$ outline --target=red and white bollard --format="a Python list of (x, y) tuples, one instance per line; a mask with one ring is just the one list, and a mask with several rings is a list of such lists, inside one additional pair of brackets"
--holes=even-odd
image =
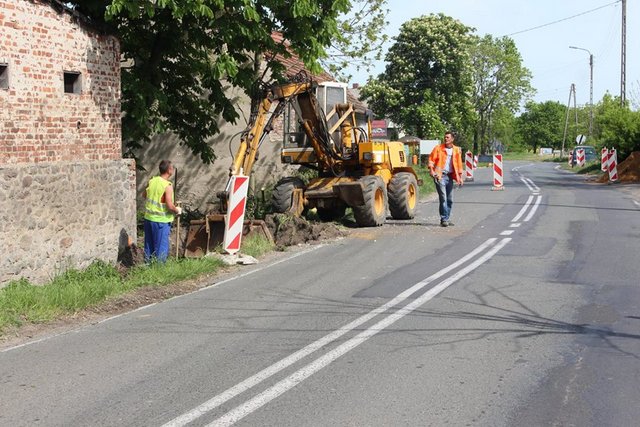
[(230, 178), (227, 190), (229, 193), (227, 214), (225, 216), (225, 228), (223, 246), (224, 251), (230, 254), (235, 254), (240, 250), (244, 221), (247, 194), (249, 185), (249, 177), (241, 175), (235, 175)]
[(606, 172), (608, 171), (608, 149), (605, 147), (603, 147), (601, 153), (601, 171)]
[(474, 181), (474, 175), (473, 158), (473, 154), (469, 151), (468, 150), (465, 154), (465, 181)]
[(576, 149), (576, 162), (577, 166), (582, 167), (585, 165), (585, 149), (583, 148), (580, 148)]
[(493, 185), (492, 190), (504, 190), (503, 182), (503, 169), (502, 154), (494, 154), (493, 159)]
[(608, 153), (608, 164), (609, 182), (618, 182), (617, 163), (617, 152), (615, 148), (612, 148)]
[(571, 166), (573, 166), (573, 150), (572, 150), (570, 151), (569, 152), (568, 161), (568, 165)]
[(475, 155), (473, 157), (473, 169), (476, 170), (478, 166), (478, 157), (479, 156)]

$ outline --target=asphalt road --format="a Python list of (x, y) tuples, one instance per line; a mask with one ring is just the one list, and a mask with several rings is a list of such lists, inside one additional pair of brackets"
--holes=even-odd
[(478, 169), (475, 181), (454, 192), (453, 228), (440, 228), (435, 202), (421, 203), (417, 219), (409, 223), (393, 221), (381, 228), (356, 230), (351, 237), (332, 243), (296, 249), (202, 290), (58, 336), (0, 352), (0, 426), (180, 426), (225, 425), (262, 426), (363, 426), (434, 425), (525, 426), (532, 425), (633, 426), (640, 418), (640, 201), (623, 186), (596, 186), (545, 163), (506, 163), (505, 191), (491, 191), (490, 170)]

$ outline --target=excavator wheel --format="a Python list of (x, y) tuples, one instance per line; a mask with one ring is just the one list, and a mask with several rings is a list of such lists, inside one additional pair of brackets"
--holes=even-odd
[(387, 192), (383, 179), (377, 176), (370, 175), (360, 178), (363, 188), (363, 192), (364, 204), (360, 206), (354, 206), (353, 209), (355, 219), (358, 226), (363, 227), (371, 227), (383, 225), (386, 218), (387, 202)]
[(390, 181), (388, 187), (389, 209), (391, 214), (394, 219), (410, 219), (414, 218), (417, 204), (418, 194), (417, 180), (413, 174), (406, 172), (401, 172), (394, 175)]
[(346, 205), (338, 205), (326, 208), (317, 207), (317, 214), (321, 221), (326, 222), (337, 220), (341, 218), (345, 215), (346, 209)]
[(274, 188), (272, 195), (272, 206), (275, 213), (285, 213), (290, 211), (294, 203), (293, 198), (294, 189), (304, 189), (304, 183), (300, 178), (294, 177), (286, 177), (279, 181)]

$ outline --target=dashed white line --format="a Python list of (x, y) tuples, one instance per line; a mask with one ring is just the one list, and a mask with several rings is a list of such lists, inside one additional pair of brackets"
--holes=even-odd
[(501, 236), (508, 236), (514, 233), (515, 230), (505, 230), (500, 233)]
[(517, 228), (521, 226), (521, 223), (513, 223), (509, 225), (511, 226), (509, 227), (513, 228)]
[(221, 405), (227, 401), (246, 391), (314, 352), (336, 340), (342, 336), (375, 317), (387, 311), (430, 283), (462, 265), (484, 251), (496, 242), (497, 238), (490, 238), (467, 255), (407, 289), (388, 302), (299, 350), (210, 399), (197, 407), (179, 416), (163, 425), (163, 427), (173, 427), (184, 426)]
[(325, 354), (246, 402), (238, 406), (213, 422), (206, 427), (216, 427), (232, 425), (294, 387), (317, 372), (330, 364), (340, 357), (358, 346), (404, 317), (442, 292), (451, 285), (471, 272), (489, 260), (512, 239), (506, 237), (475, 261), (430, 289), (417, 299), (403, 307), (334, 349)]

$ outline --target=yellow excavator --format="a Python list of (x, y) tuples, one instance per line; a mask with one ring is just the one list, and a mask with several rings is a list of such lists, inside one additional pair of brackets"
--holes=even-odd
[[(228, 176), (241, 175), (250, 176), (260, 147), (273, 127), (274, 120), (287, 110), (296, 120), (297, 130), (288, 143), (283, 144), (281, 159), (284, 163), (304, 166), (317, 170), (318, 177), (310, 180), (307, 186), (299, 177), (284, 177), (275, 186), (272, 197), (273, 210), (277, 213), (289, 213), (299, 216), (306, 210), (315, 208), (320, 218), (326, 221), (344, 216), (347, 206), (352, 208), (357, 225), (363, 227), (381, 226), (385, 221), (388, 211), (394, 219), (410, 219), (414, 217), (417, 204), (419, 180), (413, 168), (408, 166), (403, 143), (373, 141), (370, 117), (358, 121), (353, 105), (345, 102), (335, 102), (326, 116), (315, 95), (319, 85), (302, 72), (287, 83), (262, 88), (261, 95), (252, 100), (252, 110), (248, 126), (241, 134), (239, 147), (234, 157)], [(198, 257), (206, 254), (223, 240), (225, 215), (228, 205), (230, 180), (226, 190), (217, 194), (220, 201), (220, 212), (206, 215), (204, 219), (191, 220), (185, 250), (185, 257)], [(263, 221), (249, 221), (248, 231), (260, 231), (268, 238), (272, 238)]]
[[(254, 101), (249, 125), (241, 137), (240, 144), (230, 169), (230, 176), (239, 174), (250, 175), (260, 146), (273, 127), (273, 121), (287, 109), (294, 111), (302, 137), (292, 139), (293, 143), (284, 144), (280, 159), (285, 163), (305, 166), (317, 170), (318, 176), (305, 185), (299, 177), (288, 177), (280, 180), (273, 190), (272, 203), (275, 212), (301, 215), (305, 210), (315, 208), (321, 220), (330, 220), (343, 216), (347, 207), (352, 207), (357, 225), (362, 227), (379, 226), (385, 222), (387, 209), (394, 219), (410, 219), (414, 217), (417, 204), (419, 180), (413, 168), (408, 165), (403, 143), (373, 141), (370, 116), (360, 125), (357, 120), (353, 105), (349, 103), (336, 103), (326, 116), (316, 97), (317, 84), (303, 72), (287, 83), (271, 85), (263, 90), (262, 96)], [(226, 191), (217, 195), (221, 200), (222, 210), (226, 209)]]

